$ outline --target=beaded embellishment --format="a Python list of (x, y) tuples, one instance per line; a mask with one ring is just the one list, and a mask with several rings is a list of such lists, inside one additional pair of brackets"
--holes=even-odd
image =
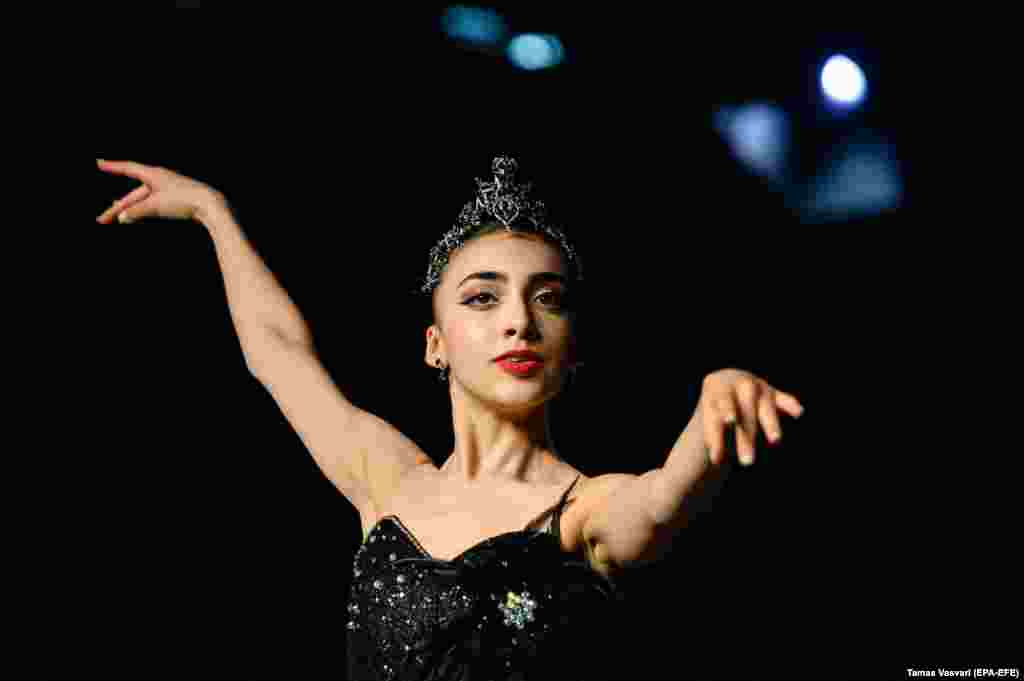
[(492, 164), (493, 181), (488, 182), (476, 177), (478, 188), (476, 199), (465, 204), (454, 225), (431, 250), (427, 274), (417, 293), (429, 294), (439, 285), (442, 273), (449, 260), (451, 253), (463, 245), (471, 235), (473, 230), (491, 218), (504, 225), (507, 231), (527, 231), (545, 234), (557, 243), (573, 273), (573, 279), (583, 281), (582, 263), (579, 255), (561, 228), (549, 222), (547, 207), (544, 202), (530, 198), (531, 183), (518, 183), (515, 177), (519, 167), (518, 162), (513, 157), (501, 155), (494, 158)]
[(520, 594), (510, 591), (507, 593), (506, 602), (498, 604), (498, 608), (505, 615), (504, 624), (515, 627), (521, 630), (525, 627), (526, 623), (535, 621), (534, 612), (537, 606), (537, 602), (530, 598), (529, 592), (525, 591)]

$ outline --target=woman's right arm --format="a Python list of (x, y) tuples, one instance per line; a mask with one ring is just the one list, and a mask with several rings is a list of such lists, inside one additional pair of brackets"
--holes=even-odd
[(222, 194), (212, 193), (202, 201), (196, 213), (196, 220), (205, 226), (213, 241), (224, 282), (230, 313), (248, 366), (255, 375), (259, 373), (266, 354), (264, 348), (265, 334), (272, 333), (315, 354), (313, 338), (309, 327), (298, 308), (259, 255), (235, 219), (228, 202)]
[(365, 529), (377, 521), (382, 501), (394, 493), (401, 476), (414, 466), (431, 461), (415, 443), (384, 420), (352, 404), (334, 382), (317, 356), (309, 329), (297, 307), (244, 236), (224, 199), (215, 197), (198, 211), (197, 218), (210, 231), (220, 263), (232, 315), (251, 374), (265, 387), (322, 472), (358, 511)]
[(126, 161), (119, 162), (98, 160), (100, 170), (140, 180), (144, 184), (116, 202), (96, 219), (102, 224), (110, 223), (115, 217), (122, 223), (131, 223), (139, 219), (150, 217), (195, 221), (203, 225), (212, 238), (223, 278), (231, 317), (250, 371), (257, 368), (262, 360), (264, 336), (271, 331), (312, 350), (313, 342), (309, 328), (295, 304), (267, 267), (239, 226), (224, 195), (208, 185), (165, 168)]
[(225, 286), (230, 312), (250, 372), (266, 387), (324, 474), (360, 512), (365, 527), (376, 520), (377, 507), (394, 491), (402, 474), (417, 465), (431, 461), (412, 440), (382, 419), (353, 405), (336, 386), (315, 353), (311, 333), (299, 310), (249, 242), (236, 221), (223, 194), (202, 183), (162, 168), (127, 162), (99, 162), (101, 170), (133, 177), (145, 184), (116, 202), (96, 219), (103, 225), (117, 216), (126, 224), (147, 216), (198, 221), (205, 226), (213, 239)]

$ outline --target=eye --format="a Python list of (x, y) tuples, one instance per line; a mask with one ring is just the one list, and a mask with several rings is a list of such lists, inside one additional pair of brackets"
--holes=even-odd
[(538, 298), (543, 298), (546, 296), (553, 296), (553, 300), (550, 304), (553, 306), (559, 306), (562, 302), (562, 297), (559, 291), (544, 291)]
[[(559, 307), (562, 303), (562, 294), (558, 291), (544, 291), (535, 298), (540, 300), (550, 296), (554, 299), (545, 304), (551, 307)], [(467, 299), (463, 304), (470, 305), (482, 298), (488, 297), (496, 300), (496, 298), (491, 292), (482, 292)], [(487, 304), (485, 299), (479, 304)]]
[(478, 299), (482, 297), (487, 296), (494, 298), (492, 294), (487, 292), (483, 292), (467, 299), (464, 304), (469, 304)]

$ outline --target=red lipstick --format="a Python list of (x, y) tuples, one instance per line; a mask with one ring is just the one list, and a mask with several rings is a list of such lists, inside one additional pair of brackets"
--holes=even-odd
[(501, 359), (496, 362), (503, 370), (514, 375), (523, 376), (532, 374), (541, 367), (542, 361), (531, 360), (515, 361), (509, 357), (505, 359)]
[(508, 351), (494, 360), (503, 370), (514, 375), (523, 376), (528, 375), (536, 371), (543, 363), (543, 357), (537, 353), (524, 349)]

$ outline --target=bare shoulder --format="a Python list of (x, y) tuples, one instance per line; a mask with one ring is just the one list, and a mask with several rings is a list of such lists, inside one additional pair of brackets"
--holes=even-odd
[(584, 479), (578, 494), (578, 504), (566, 530), (571, 534), (572, 540), (567, 548), (573, 552), (582, 551), (588, 564), (597, 572), (607, 577), (614, 578), (617, 572), (610, 563), (600, 560), (596, 554), (596, 547), (589, 541), (585, 534), (588, 521), (595, 510), (601, 508), (604, 502), (622, 486), (639, 477), (638, 475), (625, 473), (609, 473)]
[(625, 473), (608, 473), (592, 477), (584, 477), (575, 494), (569, 498), (577, 501), (576, 515), (579, 519), (580, 531), (589, 515), (622, 486), (639, 477), (638, 475)]
[(584, 502), (580, 505), (589, 505), (606, 498), (621, 486), (639, 477), (635, 474), (621, 473), (609, 473), (584, 479), (578, 494)]
[(360, 510), (360, 515), (364, 541), (374, 526), (383, 518), (395, 512), (395, 498), (418, 500), (424, 502), (434, 496), (429, 493), (436, 485), (438, 468), (428, 456), (421, 451), (399, 468), (391, 486), (385, 491), (373, 503)]
[(621, 486), (639, 476), (623, 473), (610, 473), (592, 477), (583, 475), (567, 501), (568, 507), (563, 522), (563, 535), (571, 538), (571, 543), (566, 549), (572, 552), (580, 549), (587, 550), (583, 535), (583, 531), (590, 513)]

